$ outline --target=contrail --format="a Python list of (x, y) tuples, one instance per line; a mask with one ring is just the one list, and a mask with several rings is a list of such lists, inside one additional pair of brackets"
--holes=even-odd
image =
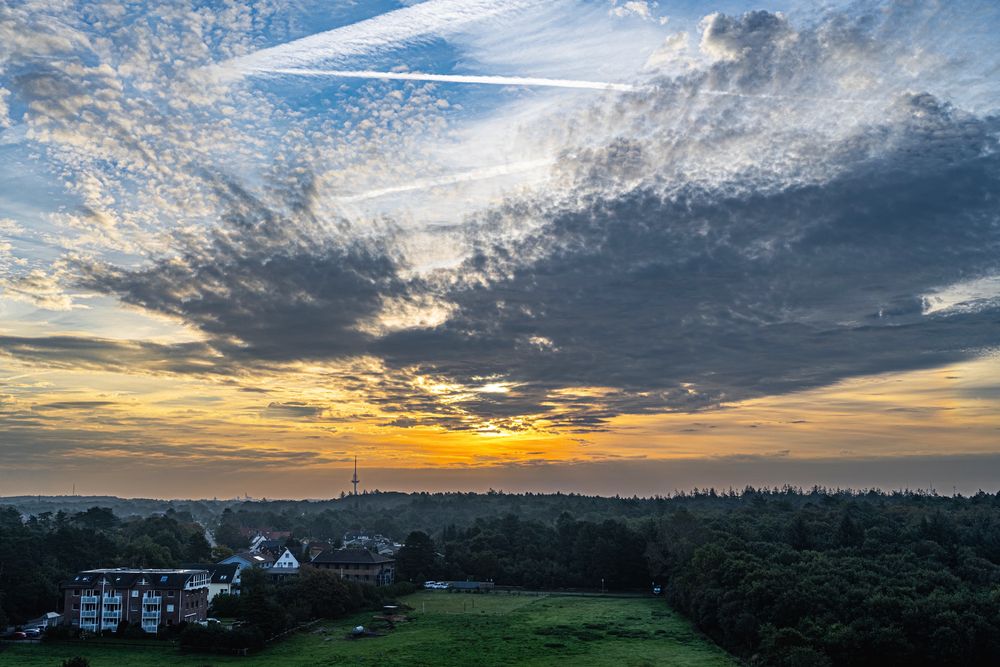
[(402, 185), (368, 191), (352, 195), (337, 197), (336, 200), (341, 203), (351, 203), (399, 193), (480, 180), (521, 173), (551, 166), (555, 160), (541, 159), (490, 167), (432, 178), (419, 179)]
[(469, 24), (538, 4), (542, 0), (429, 0), (421, 3), (389, 12), (364, 20), (229, 60), (219, 66), (242, 73), (263, 68), (308, 66), (321, 61), (338, 60), (375, 53), (427, 38), (456, 32)]
[(457, 75), (416, 72), (391, 72), (360, 70), (326, 70), (283, 68), (254, 68), (248, 74), (274, 74), (300, 76), (420, 81), (427, 81), (451, 83), (497, 85), (502, 86), (533, 86), (616, 91), (628, 92), (638, 88), (630, 84), (579, 80), (530, 77), (481, 75)]

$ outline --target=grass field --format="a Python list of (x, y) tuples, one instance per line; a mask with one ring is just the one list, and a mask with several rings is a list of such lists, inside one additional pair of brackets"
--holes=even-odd
[(89, 657), (92, 667), (201, 667), (239, 664), (245, 667), (313, 667), (327, 665), (350, 665), (387, 667), (493, 665), (612, 665), (620, 667), (664, 665), (697, 667), (734, 666), (733, 658), (694, 631), (688, 622), (672, 612), (662, 600), (641, 598), (581, 597), (550, 595), (474, 595), (424, 591), (403, 599), (412, 608), (409, 621), (382, 637), (353, 640), (345, 638), (351, 627), (370, 624), (371, 612), (319, 625), (247, 659), (200, 654), (182, 654), (169, 647), (114, 647), (82, 644), (38, 645), (14, 645), (0, 654), (0, 666), (58, 667), (62, 659), (75, 655)]

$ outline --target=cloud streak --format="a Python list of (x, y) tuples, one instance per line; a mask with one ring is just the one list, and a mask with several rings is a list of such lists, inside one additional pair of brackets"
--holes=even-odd
[(439, 74), (420, 72), (393, 72), (361, 70), (298, 69), (294, 68), (255, 68), (252, 74), (266, 74), (326, 78), (352, 78), (386, 80), (415, 81), (502, 86), (522, 86), (563, 88), (588, 90), (628, 92), (636, 90), (636, 86), (624, 83), (528, 77), (455, 74)]

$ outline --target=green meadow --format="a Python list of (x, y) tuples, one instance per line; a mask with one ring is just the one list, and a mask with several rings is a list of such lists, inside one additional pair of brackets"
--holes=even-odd
[(149, 642), (149, 646), (102, 646), (98, 643), (11, 645), (0, 654), (0, 666), (57, 667), (65, 658), (77, 655), (89, 658), (92, 667), (158, 667), (162, 665), (200, 667), (238, 664), (247, 667), (313, 667), (325, 665), (391, 666), (544, 665), (613, 665), (617, 667), (665, 665), (699, 667), (733, 666), (737, 663), (727, 654), (697, 632), (661, 600), (648, 598), (583, 597), (539, 594), (498, 594), (480, 595), (425, 591), (403, 598), (409, 620), (378, 637), (347, 639), (350, 629), (357, 625), (372, 626), (372, 612), (321, 623), (248, 658), (182, 653), (171, 647)]

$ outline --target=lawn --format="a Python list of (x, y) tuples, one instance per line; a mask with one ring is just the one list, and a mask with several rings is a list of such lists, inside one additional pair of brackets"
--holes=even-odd
[(613, 665), (617, 667), (664, 665), (699, 667), (734, 666), (736, 661), (703, 637), (659, 599), (496, 594), (480, 595), (425, 591), (404, 598), (404, 603), (412, 607), (409, 621), (382, 637), (352, 640), (345, 637), (352, 626), (370, 624), (371, 612), (319, 625), (249, 658), (180, 653), (169, 647), (132, 648), (89, 645), (15, 645), (0, 654), (0, 666), (57, 667), (62, 659), (75, 655), (89, 657), (92, 667), (157, 667), (168, 663), (172, 667), (199, 667), (237, 664), (247, 667), (313, 667), (325, 665), (349, 665), (389, 667), (491, 665)]

